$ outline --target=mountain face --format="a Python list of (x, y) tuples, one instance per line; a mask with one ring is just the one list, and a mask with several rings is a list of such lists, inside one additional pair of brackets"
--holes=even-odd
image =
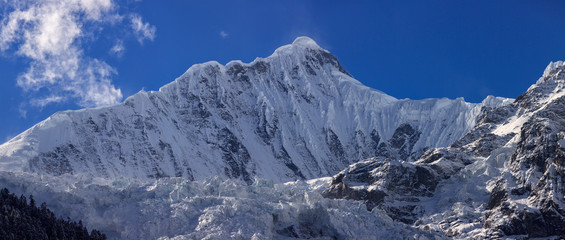
[(365, 158), (379, 156), (393, 159), (416, 160), (429, 148), (447, 147), (474, 127), (482, 108), (508, 105), (512, 100), (490, 97), (479, 104), (468, 103), (461, 99), (398, 100), (379, 91), (364, 86), (350, 75), (328, 51), (321, 48), (311, 39), (302, 36), (291, 44), (277, 49), (271, 56), (248, 63), (233, 61), (224, 66), (215, 62), (194, 65), (179, 78), (156, 91), (138, 93), (118, 105), (102, 108), (59, 112), (8, 142), (0, 146), (0, 167), (4, 170), (34, 172), (58, 176), (64, 174), (83, 174), (108, 178), (125, 177), (144, 179), (155, 179), (165, 177), (180, 177), (191, 180), (200, 180), (212, 176), (242, 180), (251, 184), (255, 177), (281, 182), (299, 179), (309, 179), (334, 175), (349, 165)]
[(427, 151), (415, 161), (388, 157), (378, 157), (355, 163), (333, 177), (332, 182), (323, 193), (324, 197), (363, 200), (368, 209), (376, 208), (384, 210), (391, 218), (414, 226), (420, 229), (438, 231), (450, 237), (463, 238), (499, 238), (504, 237), (521, 238), (565, 236), (565, 62), (557, 62), (549, 65), (540, 79), (511, 104), (497, 107), (484, 107), (477, 118), (477, 124), (464, 136), (447, 147), (431, 149)]

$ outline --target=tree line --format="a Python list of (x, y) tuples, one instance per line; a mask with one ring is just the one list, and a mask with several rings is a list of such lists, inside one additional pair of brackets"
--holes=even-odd
[(29, 204), (27, 199), (23, 194), (19, 197), (9, 191), (6, 187), (0, 190), (0, 239), (29, 240), (41, 239), (56, 240), (69, 239), (80, 240), (84, 239), (89, 240), (99, 240), (106, 239), (106, 235), (95, 229), (89, 233), (87, 229), (83, 224), (82, 221), (76, 222), (67, 217), (67, 219), (57, 218), (53, 212), (48, 209), (45, 202), (38, 207), (32, 195), (29, 196)]

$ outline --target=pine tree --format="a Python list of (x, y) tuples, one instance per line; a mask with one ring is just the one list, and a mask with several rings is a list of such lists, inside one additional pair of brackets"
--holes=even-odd
[(97, 240), (106, 239), (106, 235), (94, 229), (89, 233), (87, 229), (83, 224), (81, 220), (77, 223), (68, 218), (64, 220), (60, 218), (56, 218), (54, 213), (49, 210), (45, 201), (37, 208), (34, 197), (30, 194), (29, 199), (29, 206), (26, 198), (23, 194), (19, 198), (15, 195), (10, 193), (8, 189), (4, 188), (0, 190), (0, 239), (5, 239), (9, 240), (14, 239), (90, 239)]

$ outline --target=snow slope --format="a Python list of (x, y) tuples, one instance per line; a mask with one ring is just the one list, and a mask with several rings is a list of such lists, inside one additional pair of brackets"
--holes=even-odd
[(279, 48), (271, 56), (248, 63), (233, 61), (225, 65), (214, 62), (193, 65), (186, 73), (157, 91), (139, 92), (118, 105), (102, 108), (59, 112), (6, 143), (0, 146), (0, 170), (34, 172), (53, 175), (72, 174), (83, 174), (108, 178), (127, 177), (145, 180), (166, 177), (180, 177), (191, 180), (201, 180), (211, 176), (236, 179), (251, 183), (255, 176), (280, 182), (329, 176), (335, 174), (350, 164), (367, 157), (382, 156), (416, 159), (428, 148), (447, 146), (471, 130), (482, 107), (506, 105), (513, 101), (507, 99), (490, 97), (479, 104), (468, 103), (461, 99), (399, 100), (363, 85), (352, 77), (327, 50), (322, 49), (312, 40), (306, 37), (299, 37), (291, 44)]

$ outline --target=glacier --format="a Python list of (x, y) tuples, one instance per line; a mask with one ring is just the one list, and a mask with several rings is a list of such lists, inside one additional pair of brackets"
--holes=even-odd
[(112, 239), (273, 239), (403, 239), (408, 235), (412, 239), (433, 239), (441, 235), (412, 228), (406, 225), (396, 223), (381, 210), (367, 211), (362, 202), (347, 200), (322, 198), (321, 191), (329, 184), (330, 178), (324, 178), (275, 184), (269, 180), (255, 179), (252, 185), (244, 184), (240, 181), (215, 177), (199, 181), (190, 181), (186, 179), (174, 177), (145, 182), (138, 179), (118, 178), (114, 179), (96, 178), (67, 174), (56, 177), (31, 173), (0, 172), (0, 184), (18, 193), (24, 192), (32, 195), (40, 202), (49, 202), (48, 207), (59, 214), (82, 220), (87, 228), (96, 227)]

